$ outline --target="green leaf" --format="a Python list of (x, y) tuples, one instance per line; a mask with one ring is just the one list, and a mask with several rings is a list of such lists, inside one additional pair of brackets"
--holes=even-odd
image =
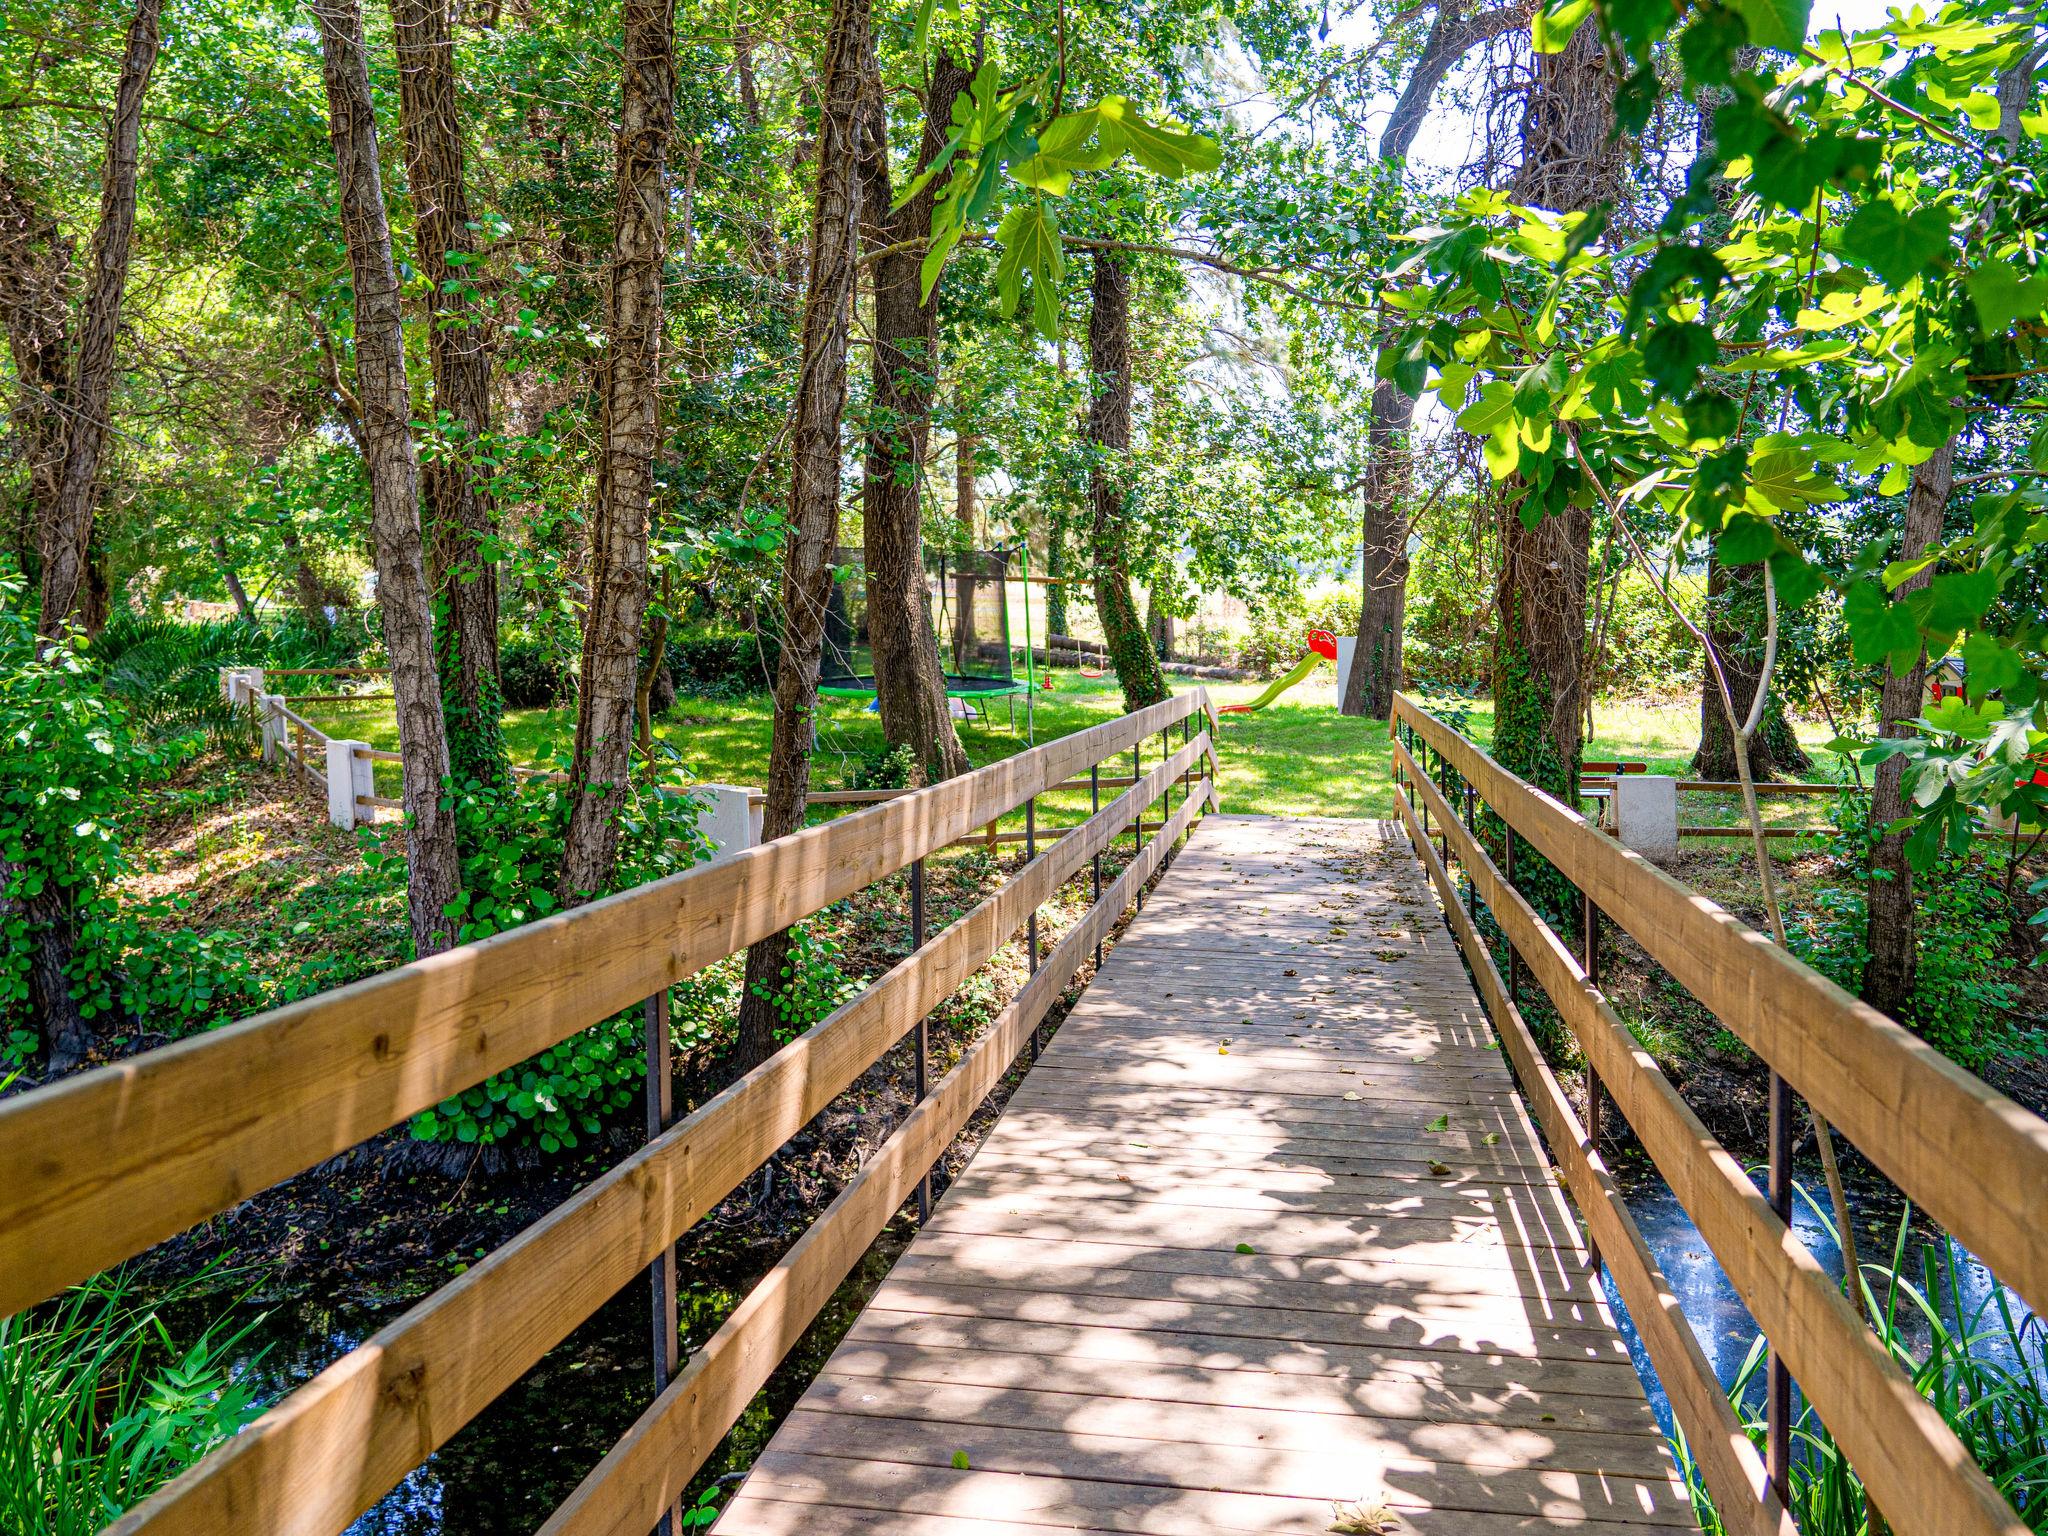
[(1768, 558), (1778, 548), (1778, 536), (1774, 525), (1767, 519), (1747, 514), (1737, 514), (1718, 536), (1717, 551), (1722, 563), (1730, 566), (1758, 563)]
[(1995, 261), (1968, 272), (1965, 283), (1981, 324), (1986, 332), (1995, 334), (2008, 330), (2017, 319), (2038, 316), (2048, 305), (2048, 277), (2026, 277), (2008, 262)]
[(1844, 253), (1897, 288), (1916, 276), (1946, 267), (1952, 233), (1947, 214), (1937, 206), (1921, 206), (1906, 214), (1887, 198), (1880, 197), (1862, 206), (1842, 228), (1840, 238)]
[(1100, 121), (1098, 132), (1105, 144), (1114, 142), (1118, 148), (1128, 151), (1141, 165), (1159, 175), (1175, 179), (1191, 173), (1204, 174), (1215, 171), (1221, 164), (1221, 145), (1208, 136), (1175, 130), (1146, 120), (1122, 96), (1105, 96), (1096, 106)]
[(1930, 591), (1931, 600), (1927, 622), (1928, 629), (1946, 634), (1953, 634), (1975, 624), (1998, 596), (1999, 584), (1996, 572), (1980, 569), (1975, 571), (1938, 575), (1932, 581)]
[(1003, 314), (1015, 314), (1021, 298), (1023, 275), (1029, 271), (1034, 283), (1034, 321), (1041, 333), (1049, 337), (1057, 331), (1058, 295), (1064, 271), (1063, 252), (1058, 226), (1042, 202), (1036, 200), (1011, 209), (997, 230), (997, 238), (1003, 249), (995, 277)]
[(968, 1453), (964, 1450), (956, 1450), (951, 1456), (951, 1465), (954, 1469), (963, 1471), (972, 1469)]
[(1562, 52), (1591, 11), (1593, 0), (1564, 0), (1559, 4), (1546, 6), (1536, 12), (1531, 23), (1532, 46), (1537, 54), (1554, 54)]
[(1729, 7), (1742, 17), (1748, 28), (1750, 41), (1760, 46), (1795, 53), (1805, 40), (1812, 0), (1728, 0)]
[(1888, 603), (1874, 582), (1863, 581), (1851, 585), (1844, 595), (1843, 615), (1850, 631), (1853, 655), (1860, 664), (1870, 665), (1887, 660), (1896, 672), (1904, 672), (1920, 653), (1920, 631), (1903, 604)]
[(1443, 1132), (1448, 1130), (1448, 1113), (1438, 1116), (1426, 1125), (1426, 1130), (1433, 1132)]
[(1240, 1242), (1236, 1245), (1235, 1250), (1238, 1254), (1245, 1255), (1250, 1255), (1255, 1254), (1257, 1250), (1248, 1243)]

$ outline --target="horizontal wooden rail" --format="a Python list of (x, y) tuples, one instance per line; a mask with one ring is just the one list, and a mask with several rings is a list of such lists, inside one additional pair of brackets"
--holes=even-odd
[(2048, 1124), (1644, 858), (1593, 828), (1579, 815), (1515, 776), (1405, 696), (1397, 694), (1393, 712), (1470, 784), (1491, 809), (1642, 945), (1647, 953), (1838, 1128), (1898, 1186), (2039, 1312), (2048, 1310), (2048, 1223), (2041, 1219), (2039, 1191), (2048, 1188)]
[[(1764, 1464), (1726, 1397), (1663, 1271), (1626, 1206), (1621, 1192), (1534, 1040), (1498, 969), (1406, 796), (1396, 794), (1396, 805), (1475, 977), (1477, 988), (1581, 1214), (1630, 1313), (1731, 1536), (1798, 1536), (1790, 1515), (1769, 1485)], [(1397, 777), (1416, 787), (1477, 886), (1485, 870), (1503, 908), (1517, 901), (1485, 853), (1461, 826), (1437, 787), (1420, 773), (1404, 746), (1396, 742)], [(1545, 947), (1585, 986), (1584, 973), (1551, 933)]]
[(304, 695), (282, 695), (289, 703), (371, 703), (394, 702), (395, 694), (369, 694), (361, 695), (339, 694), (308, 694)]
[[(1681, 825), (1675, 830), (1680, 838), (1714, 839), (1718, 838), (1751, 839), (1755, 834), (1748, 826), (1734, 826), (1726, 827)], [(1832, 835), (1833, 828), (1826, 826), (1804, 827), (1790, 827), (1774, 826), (1762, 828), (1762, 836), (1768, 839), (1795, 838)]]
[(1069, 777), (1210, 707), (1198, 689), (921, 791), (573, 910), (0, 1102), (0, 1316), (19, 1310), (372, 1136), (901, 868)]
[[(1838, 1286), (1780, 1219), (1733, 1157), (1711, 1136), (1597, 991), (1564, 945), (1503, 876), (1398, 738), (1394, 747), (1396, 774), (1417, 792), (1508, 940), (1570, 1028), (1587, 1059), (1707, 1242), (1758, 1323), (1864, 1479), (1877, 1505), (1903, 1530), (2017, 1535), (2026, 1528), (1940, 1417), (1856, 1314)], [(1603, 858), (1651, 867), (1571, 816), (1576, 835), (1543, 841), (1532, 830), (1542, 816), (1570, 814), (1404, 699), (1396, 698), (1396, 724), (1406, 724), (1477, 791), (1486, 804), (1591, 895)], [(1677, 975), (1645, 930), (1661, 939), (1674, 932), (1706, 947), (1735, 920), (1654, 870), (1661, 882), (1684, 895), (1682, 913), (1651, 922), (1610, 898), (1594, 898)], [(1754, 1490), (1749, 1468), (1711, 1465), (1701, 1456), (1720, 1505), (1739, 1505)], [(1659, 1372), (1678, 1410), (1684, 1381), (1667, 1374)], [(1655, 886), (1637, 889), (1636, 900), (1655, 900)], [(1403, 796), (1403, 811), (1422, 840)], [(1787, 1076), (1804, 1093), (1809, 1083)]]
[(263, 667), (256, 669), (263, 672), (264, 678), (294, 676), (389, 676), (391, 668), (275, 668)]
[[(1141, 811), (1213, 750), (1206, 729), (1099, 814), (819, 1024), (301, 1388), (243, 1432), (110, 1528), (109, 1536), (208, 1536), (237, 1527), (288, 1536), (334, 1536), (386, 1493), (772, 1155), (982, 963)], [(1207, 778), (1182, 807), (1180, 827), (1212, 790)]]
[(1056, 948), (956, 1066), (912, 1112), (787, 1255), (751, 1293), (544, 1526), (540, 1536), (642, 1536), (676, 1499), (861, 1255), (1009, 1066), (1052, 1005), (1214, 791), (1206, 779)]

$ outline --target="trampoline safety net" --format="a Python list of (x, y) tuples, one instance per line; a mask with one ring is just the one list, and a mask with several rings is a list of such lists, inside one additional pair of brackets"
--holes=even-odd
[[(924, 553), (926, 607), (935, 627), (947, 694), (956, 697), (981, 697), (1021, 692), (1026, 685), (1013, 676), (1006, 595), (1011, 555), (999, 550), (966, 551), (927, 548)], [(863, 552), (842, 546), (834, 550), (820, 669), (820, 692), (838, 696), (864, 696), (875, 692), (873, 657), (869, 634), (867, 593)]]

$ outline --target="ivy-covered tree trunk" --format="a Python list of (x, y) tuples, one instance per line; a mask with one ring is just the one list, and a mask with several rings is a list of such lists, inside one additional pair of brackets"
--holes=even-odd
[(450, 910), (462, 890), (452, 814), (441, 806), (449, 766), (418, 507), (418, 472), (404, 350), (399, 287), (393, 261), (358, 0), (315, 0), (340, 197), (341, 222), (354, 285), (357, 398), (362, 412), (379, 608), (390, 665), (402, 763), (408, 870), (408, 906), (416, 952), (424, 957), (451, 944), (457, 923)]
[(1133, 597), (1128, 562), (1132, 377), (1130, 342), (1130, 278), (1113, 251), (1097, 251), (1093, 266), (1088, 341), (1093, 390), (1087, 435), (1096, 452), (1090, 473), (1091, 551), (1097, 612), (1128, 712), (1165, 700), (1170, 694), (1159, 661)]
[[(1906, 856), (1906, 832), (1885, 832), (1878, 838), (1871, 853), (1867, 896), (1866, 961), (1861, 994), (1868, 1003), (1896, 1019), (1910, 1000), (1917, 978), (1917, 938), (1913, 873)], [(1954, 440), (1913, 470), (1897, 560), (1913, 562), (1941, 540), (1949, 498), (1953, 490)], [(1911, 734), (1910, 722), (1921, 715), (1926, 671), (1924, 651), (1903, 673), (1887, 667), (1880, 695), (1880, 736), (1897, 739)], [(1871, 815), (1873, 828), (1886, 828), (1908, 815), (1903, 790), (1904, 761), (1895, 756), (1878, 765), (1874, 776)], [(1933, 571), (1923, 568), (1893, 591), (1892, 602), (1901, 602), (1930, 584)]]
[(8, 515), (8, 540), (18, 568), (33, 579), (40, 573), (40, 526), (44, 509), (54, 506), (66, 450), (66, 410), (71, 383), (68, 293), (74, 246), (28, 188), (0, 170), (0, 320), (5, 326), (17, 384), (8, 410), (15, 455), (26, 471), (22, 496)]
[[(831, 552), (836, 538), (840, 507), (841, 439), (847, 387), (848, 319), (859, 259), (864, 78), (874, 51), (869, 0), (834, 0), (823, 62), (817, 177), (799, 355), (802, 359), (791, 436), (791, 498), (784, 548), (782, 595), (785, 619), (774, 697), (774, 722), (763, 818), (763, 839), (783, 837), (802, 828), (807, 798)], [(791, 936), (786, 929), (749, 947), (733, 1064), (741, 1073), (774, 1053), (777, 1013), (772, 999), (785, 986)]]
[(420, 268), (430, 290), (433, 319), (427, 335), (435, 415), (455, 451), (432, 456), (421, 468), (429, 532), (428, 567), (437, 595), (437, 631), (452, 772), (457, 782), (501, 783), (508, 777), (498, 673), (498, 583), (489, 550), (494, 517), (480, 467), (468, 460), (490, 429), (491, 329), (477, 302), (457, 84), (447, 0), (391, 0), (402, 125)]
[(119, 327), (130, 263), (136, 204), (142, 106), (158, 54), (161, 0), (136, 0), (118, 73), (114, 109), (108, 123), (98, 228), (93, 243), (92, 268), (63, 409), (65, 453), (50, 488), (53, 499), (39, 510), (41, 534), (41, 634), (55, 637), (73, 617), (87, 583), (100, 464), (109, 428)]
[(619, 834), (618, 813), (629, 787), (643, 621), (647, 597), (654, 457), (660, 445), (659, 396), (664, 271), (668, 230), (667, 154), (674, 129), (675, 72), (672, 0), (625, 0), (620, 130), (617, 138), (614, 237), (607, 298), (607, 344), (601, 371), (603, 422), (596, 505), (591, 524), (590, 566), (571, 792), (574, 796), (557, 893), (564, 905), (576, 905), (602, 892), (613, 874)]
[[(885, 108), (877, 65), (868, 59), (861, 194), (863, 234), (873, 260), (872, 407), (863, 465), (862, 502), (867, 611), (879, 711), (886, 745), (910, 752), (915, 782), (937, 782), (971, 768), (950, 716), (923, 560), (920, 518), (925, 455), (937, 385), (938, 286), (921, 302), (922, 233), (929, 230), (935, 191), (930, 183), (893, 212)], [(921, 170), (944, 149), (955, 99), (971, 81), (971, 73), (941, 53), (931, 79), (918, 160)]]
[(1048, 578), (1045, 607), (1048, 651), (1053, 635), (1071, 635), (1071, 626), (1068, 586), (1071, 570), (1068, 510), (1056, 503), (1047, 508), (1046, 549), (1046, 574)]
[[(1745, 719), (1754, 702), (1763, 660), (1759, 641), (1765, 622), (1761, 563), (1730, 567), (1719, 561), (1717, 549), (1710, 546), (1705, 629), (1721, 661), (1737, 716)], [(1712, 666), (1703, 659), (1701, 686), (1701, 744), (1692, 762), (1693, 771), (1702, 779), (1729, 782), (1738, 777), (1734, 740)], [(1758, 781), (1811, 768), (1811, 760), (1802, 747), (1776, 692), (1767, 697), (1763, 719), (1749, 747), (1750, 766)]]
[(954, 672), (963, 674), (971, 670), (978, 660), (980, 640), (973, 611), (974, 567), (965, 557), (976, 551), (978, 511), (977, 438), (966, 429), (964, 411), (955, 444), (955, 542), (962, 556), (954, 593), (953, 632)]

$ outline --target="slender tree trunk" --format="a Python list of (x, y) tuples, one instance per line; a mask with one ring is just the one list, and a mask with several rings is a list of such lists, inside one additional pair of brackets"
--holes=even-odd
[(338, 174), (341, 220), (354, 284), (357, 396), (362, 414), (379, 606), (391, 669), (402, 761), (408, 868), (408, 902), (415, 948), (421, 956), (438, 952), (452, 943), (457, 921), (446, 912), (462, 891), (452, 814), (440, 804), (449, 765), (419, 518), (417, 458), (405, 361), (399, 286), (394, 268), (358, 0), (314, 0)]
[[(1910, 999), (1918, 976), (1914, 880), (1905, 852), (1906, 832), (1886, 832), (1880, 836), (1871, 854), (1867, 907), (1866, 963), (1862, 991), (1865, 1001), (1896, 1018)], [(1913, 471), (1897, 560), (1912, 561), (1940, 542), (1953, 482), (1953, 439)], [(1921, 715), (1926, 670), (1924, 651), (1903, 674), (1887, 667), (1880, 697), (1880, 736), (1895, 738), (1910, 735), (1910, 722)], [(1908, 814), (1903, 793), (1904, 760), (1894, 756), (1876, 767), (1872, 793), (1872, 826), (1884, 829)], [(1895, 603), (1928, 586), (1933, 572), (1922, 569), (1893, 591)]]
[(1415, 402), (1386, 378), (1375, 382), (1368, 428), (1369, 457), (1363, 492), (1362, 581), (1361, 606), (1352, 669), (1343, 683), (1341, 713), (1384, 719), (1390, 713), (1393, 694), (1402, 683), (1406, 588), (1409, 572), (1409, 498), (1413, 477), (1408, 438)]
[[(1412, 470), (1408, 439), (1415, 402), (1385, 377), (1374, 383), (1367, 432), (1368, 461), (1362, 505), (1362, 599), (1351, 673), (1340, 681), (1340, 713), (1385, 719), (1402, 680)], [(1426, 117), (1433, 94), (1457, 62), (1473, 48), (1527, 22), (1532, 7), (1516, 2), (1471, 15), (1462, 0), (1438, 0), (1429, 33), (1379, 142), (1378, 155), (1397, 175)]]
[(127, 33), (117, 82), (115, 108), (108, 127), (99, 224), (94, 243), (92, 276), (83, 311), (67, 405), (67, 447), (51, 503), (42, 515), (41, 634), (54, 638), (73, 616), (86, 581), (99, 469), (108, 431), (114, 381), (116, 344), (132, 248), (142, 106), (158, 52), (160, 0), (138, 0)]
[(429, 534), (428, 569), (436, 590), (439, 657), (452, 772), (457, 782), (501, 783), (509, 773), (502, 733), (497, 654), (498, 596), (495, 564), (488, 556), (495, 518), (477, 466), (466, 461), (490, 431), (490, 330), (476, 301), (473, 271), (466, 260), (474, 251), (465, 183), (461, 121), (447, 0), (391, 0), (402, 122), (419, 260), (431, 294), (428, 345), (435, 415), (454, 442), (454, 454), (436, 454), (421, 467)]
[(979, 641), (973, 605), (975, 563), (970, 559), (977, 551), (978, 489), (976, 458), (978, 439), (966, 430), (964, 409), (955, 444), (955, 504), (956, 544), (960, 554), (954, 594), (953, 647), (955, 674), (972, 672), (979, 659)]
[(225, 585), (242, 621), (251, 624), (257, 623), (257, 615), (233, 562), (225, 537), (216, 534), (210, 543)]
[(1175, 627), (1173, 614), (1162, 600), (1161, 586), (1156, 584), (1148, 589), (1146, 613), (1147, 632), (1158, 656), (1164, 661), (1173, 659), (1175, 644)]
[(1048, 507), (1046, 539), (1047, 545), (1046, 573), (1047, 577), (1045, 612), (1047, 634), (1071, 634), (1071, 624), (1068, 583), (1072, 571), (1068, 538), (1070, 515), (1064, 506), (1055, 504)]
[[(817, 176), (800, 352), (802, 358), (791, 438), (791, 502), (784, 548), (783, 601), (786, 616), (775, 689), (774, 726), (763, 819), (763, 838), (783, 837), (802, 827), (807, 799), (830, 559), (840, 511), (841, 438), (847, 387), (848, 322), (859, 257), (864, 78), (873, 50), (869, 0), (834, 0), (823, 62)], [(773, 994), (783, 986), (790, 936), (786, 930), (749, 947), (734, 1059), (738, 1072), (748, 1071), (775, 1051)]]
[(315, 633), (325, 633), (331, 630), (332, 624), (327, 612), (328, 594), (319, 576), (310, 563), (301, 540), (288, 515), (279, 523), (279, 540), (290, 569), (294, 592), (304, 620)]
[(572, 783), (574, 797), (557, 895), (568, 906), (601, 894), (614, 869), (619, 831), (618, 814), (628, 789), (635, 720), (636, 683), (647, 594), (654, 459), (660, 444), (659, 397), (662, 285), (668, 228), (666, 158), (674, 127), (675, 72), (672, 0), (627, 0), (620, 132), (617, 141), (617, 194), (607, 308), (608, 343), (601, 373), (604, 416), (597, 507), (591, 526), (591, 563)]
[(1132, 376), (1130, 341), (1130, 278), (1113, 252), (1098, 251), (1093, 266), (1088, 340), (1093, 397), (1086, 430), (1096, 453), (1090, 476), (1092, 562), (1097, 611), (1128, 712), (1165, 700), (1170, 690), (1133, 597), (1128, 566)]
[[(1756, 639), (1764, 624), (1761, 563), (1730, 568), (1719, 561), (1717, 549), (1710, 546), (1705, 628), (1722, 661), (1736, 715), (1746, 720), (1755, 698), (1762, 658)], [(1732, 783), (1738, 776), (1736, 744), (1711, 664), (1703, 664), (1701, 699), (1701, 745), (1693, 760), (1693, 771), (1703, 779)], [(1812, 766), (1776, 694), (1766, 699), (1764, 716), (1747, 750), (1753, 775), (1761, 781)]]
[[(950, 716), (922, 556), (920, 511), (924, 460), (937, 384), (938, 287), (920, 303), (922, 250), (913, 237), (929, 230), (935, 191), (930, 184), (893, 212), (885, 111), (878, 70), (870, 57), (865, 95), (868, 118), (861, 193), (864, 240), (874, 257), (873, 424), (867, 435), (862, 490), (867, 611), (880, 716), (886, 745), (910, 749), (915, 782), (939, 781), (971, 768)], [(944, 148), (955, 98), (968, 87), (972, 74), (942, 53), (933, 73), (918, 161), (922, 169)]]

